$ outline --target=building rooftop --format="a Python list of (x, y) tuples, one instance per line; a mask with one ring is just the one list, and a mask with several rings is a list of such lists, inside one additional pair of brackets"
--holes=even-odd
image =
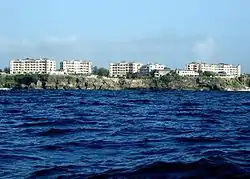
[(38, 61), (51, 60), (47, 58), (24, 58), (26, 59), (21, 59), (11, 60), (14, 61), (18, 61), (22, 62), (25, 61)]

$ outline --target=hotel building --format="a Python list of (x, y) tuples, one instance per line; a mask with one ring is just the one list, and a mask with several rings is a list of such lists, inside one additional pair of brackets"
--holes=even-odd
[(152, 72), (157, 70), (158, 71), (163, 71), (165, 69), (165, 65), (159, 64), (154, 64), (150, 63), (150, 64), (143, 65), (140, 69), (140, 75), (143, 76), (150, 76)]
[(139, 71), (142, 66), (142, 64), (141, 63), (129, 62), (121, 61), (123, 62), (115, 63), (110, 63), (109, 68), (109, 73), (110, 77), (127, 77), (125, 76), (129, 73), (133, 74), (139, 72)]
[(48, 74), (48, 73), (56, 71), (56, 61), (45, 58), (36, 59), (26, 58), (27, 59), (18, 60), (20, 59), (10, 61), (10, 74), (16, 74), (33, 73), (44, 73)]
[(186, 70), (190, 71), (194, 71), (198, 72), (199, 71), (204, 72), (206, 71), (213, 72), (220, 75), (221, 74), (223, 74), (225, 76), (229, 76), (240, 77), (241, 75), (241, 67), (240, 65), (236, 65), (220, 63), (216, 64), (200, 63), (191, 63), (186, 65)]
[(60, 70), (67, 74), (91, 74), (92, 72), (92, 62), (79, 60), (67, 60), (60, 62)]

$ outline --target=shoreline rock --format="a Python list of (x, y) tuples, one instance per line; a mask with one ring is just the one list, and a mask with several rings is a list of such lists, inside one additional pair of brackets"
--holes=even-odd
[[(213, 90), (220, 91), (250, 91), (250, 87), (245, 84), (238, 78), (232, 79), (227, 79), (207, 77), (181, 77), (177, 75), (167, 75), (160, 78), (140, 78), (132, 79), (114, 78), (91, 76), (72, 76), (40, 75), (6, 75), (4, 76), (0, 76), (0, 88), (27, 89), (71, 89), (94, 90), (114, 90), (137, 89), (166, 90), (186, 90), (209, 91)], [(248, 78), (248, 85), (250, 84)]]

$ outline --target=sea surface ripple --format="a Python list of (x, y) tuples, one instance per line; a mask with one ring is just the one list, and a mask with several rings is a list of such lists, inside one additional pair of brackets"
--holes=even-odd
[(19, 91), (0, 91), (0, 178), (245, 178), (250, 177), (250, 93), (244, 92), (205, 92), (183, 91), (153, 91), (133, 90), (111, 91), (59, 90), (21, 90)]

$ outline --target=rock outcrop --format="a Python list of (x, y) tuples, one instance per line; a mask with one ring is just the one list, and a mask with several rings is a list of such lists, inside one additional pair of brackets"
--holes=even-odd
[(127, 79), (117, 78), (112, 78), (93, 76), (73, 76), (39, 75), (0, 75), (0, 87), (3, 88), (33, 89), (89, 89), (100, 90), (98, 89), (107, 90), (136, 89), (165, 89), (188, 90), (236, 90), (245, 89), (249, 83), (249, 79), (244, 79), (244, 82), (241, 78), (229, 79), (206, 77), (181, 77), (177, 75), (169, 75), (158, 78)]

